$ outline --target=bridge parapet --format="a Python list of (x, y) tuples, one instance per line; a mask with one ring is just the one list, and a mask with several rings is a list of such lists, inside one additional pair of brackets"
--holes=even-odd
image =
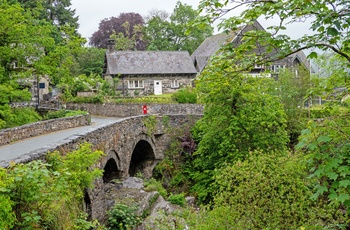
[(183, 115), (192, 114), (203, 114), (203, 105), (199, 104), (138, 104), (134, 103), (126, 104), (108, 103), (100, 104), (85, 103), (79, 104), (73, 103), (69, 103), (66, 105), (67, 109), (76, 110), (81, 110), (89, 112), (89, 114), (98, 116), (117, 117), (124, 117), (144, 115), (143, 106), (147, 105), (147, 114), (152, 115), (156, 115), (179, 114)]

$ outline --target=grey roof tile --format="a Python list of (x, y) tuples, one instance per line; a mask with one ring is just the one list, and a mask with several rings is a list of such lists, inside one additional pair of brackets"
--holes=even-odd
[(115, 75), (120, 74), (196, 74), (197, 72), (194, 66), (193, 61), (189, 55), (188, 51), (115, 51), (113, 52), (106, 52), (106, 57), (108, 65), (106, 73)]

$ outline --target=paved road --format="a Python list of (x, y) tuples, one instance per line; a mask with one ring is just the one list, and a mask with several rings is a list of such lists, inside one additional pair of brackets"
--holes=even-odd
[(105, 126), (118, 121), (123, 120), (123, 118), (109, 117), (99, 117), (91, 116), (92, 125), (83, 126), (55, 132), (48, 134), (30, 138), (12, 143), (8, 145), (0, 146), (0, 161), (8, 161), (31, 152), (38, 149), (42, 148), (46, 146), (61, 142), (63, 140), (75, 135), (78, 135), (83, 132), (95, 129), (99, 127)]

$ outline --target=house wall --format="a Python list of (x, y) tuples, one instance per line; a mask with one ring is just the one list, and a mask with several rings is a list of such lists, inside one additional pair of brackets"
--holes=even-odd
[[(124, 90), (124, 96), (150, 95), (154, 94), (154, 81), (162, 81), (162, 93), (171, 93), (175, 92), (181, 88), (188, 87), (193, 87), (193, 80), (196, 75), (138, 75), (136, 76), (121, 76), (116, 88), (122, 95)], [(139, 86), (138, 88), (129, 88), (128, 82), (132, 81), (140, 81), (137, 83), (143, 82), (143, 86)], [(176, 80), (177, 85), (174, 85), (175, 81)]]

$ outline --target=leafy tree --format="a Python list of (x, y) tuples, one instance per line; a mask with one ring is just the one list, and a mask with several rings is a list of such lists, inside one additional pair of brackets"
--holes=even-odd
[(139, 25), (135, 25), (132, 31), (133, 31), (133, 34), (129, 34), (131, 30), (129, 22), (125, 22), (122, 26), (124, 27), (125, 34), (121, 32), (120, 31), (117, 35), (114, 31), (113, 33), (110, 37), (110, 38), (115, 40), (116, 44), (115, 45), (115, 49), (118, 50), (136, 50), (137, 48), (138, 41), (138, 37), (140, 37), (141, 32), (141, 28)]
[(78, 64), (78, 75), (83, 74), (87, 76), (94, 75), (92, 74), (102, 76), (104, 61), (105, 50), (93, 47), (83, 47), (81, 51), (76, 54), (76, 60)]
[(192, 168), (192, 177), (196, 184), (193, 188), (203, 202), (211, 198), (211, 193), (214, 189), (211, 185), (213, 181), (212, 177), (214, 170), (241, 159), (242, 161), (250, 151), (261, 150), (261, 153), (268, 153), (271, 151), (281, 151), (285, 150), (288, 139), (286, 129), (286, 116), (277, 96), (273, 96), (272, 92), (276, 92), (274, 80), (267, 78), (256, 78), (241, 74), (234, 75), (233, 60), (229, 60), (223, 61), (219, 59), (206, 68), (200, 77), (197, 83), (200, 98), (205, 104), (205, 113), (203, 118), (198, 122), (194, 131), (195, 139), (199, 142), (197, 150), (194, 155), (194, 160)]
[[(348, 32), (350, 15), (348, 11), (350, 3), (346, 0), (322, 1), (300, 1), (296, 0), (286, 1), (265, 1), (261, 0), (240, 2), (241, 1), (231, 1), (203, 0), (199, 6), (199, 11), (206, 14), (204, 22), (210, 21), (212, 22), (222, 17), (230, 12), (237, 13), (233, 16), (223, 20), (218, 26), (225, 30), (234, 31), (247, 24), (251, 24), (253, 20), (257, 20), (260, 18), (267, 20), (273, 19), (277, 22), (266, 30), (268, 31), (255, 31), (245, 36), (246, 42), (250, 40), (252, 45), (258, 41), (264, 44), (269, 44), (269, 51), (276, 47), (281, 50), (268, 59), (281, 58), (304, 49), (316, 47), (322, 50), (329, 50), (333, 51), (346, 59), (349, 64), (350, 60), (349, 51), (350, 45), (350, 41)], [(306, 20), (309, 22), (312, 33), (304, 35), (296, 39), (292, 39), (287, 35), (282, 33), (287, 29), (286, 25), (296, 22), (302, 22)], [(310, 57), (318, 56), (316, 52), (311, 52)], [(263, 55), (259, 60), (265, 61)], [(277, 35), (272, 37), (271, 35)]]
[(160, 11), (153, 11), (149, 17), (144, 30), (145, 36), (148, 43), (147, 48), (149, 50), (186, 50), (192, 53), (203, 41), (207, 37), (213, 34), (213, 29), (210, 25), (206, 24), (202, 28), (190, 27), (190, 23), (194, 21), (196, 18), (200, 17), (196, 10), (192, 9), (191, 5), (183, 4), (179, 1), (178, 1), (173, 12), (170, 17), (166, 17), (166, 14)]
[(41, 19), (46, 20), (59, 27), (62, 26), (68, 26), (78, 29), (78, 18), (75, 14), (75, 10), (71, 10), (71, 0), (15, 0), (11, 0), (8, 2), (19, 3), (25, 9), (39, 8), (39, 10), (36, 14), (37, 18), (41, 20)]
[[(99, 25), (99, 29), (95, 32), (92, 35), (89, 42), (92, 46), (100, 48), (107, 48), (107, 41), (114, 32), (117, 36), (119, 33), (123, 33), (124, 37), (126, 37), (130, 39), (134, 36), (136, 36), (136, 50), (145, 50), (145, 44), (142, 38), (142, 34), (139, 33), (139, 30), (134, 30), (135, 26), (142, 27), (144, 23), (142, 16), (136, 13), (122, 13), (117, 17), (112, 17), (108, 19), (107, 18), (102, 20)], [(127, 21), (129, 25), (127, 27), (123, 26)]]
[(292, 148), (298, 143), (298, 138), (301, 130), (305, 128), (308, 119), (308, 115), (305, 111), (304, 103), (309, 100), (311, 88), (315, 87), (309, 72), (304, 66), (299, 66), (292, 69), (285, 69), (280, 71), (278, 75), (278, 79), (276, 81), (276, 86), (277, 90), (276, 94), (280, 99), (287, 117), (287, 131), (289, 135), (290, 142), (289, 143), (289, 147)]
[(302, 151), (309, 154), (310, 162), (310, 177), (319, 179), (315, 188), (313, 199), (327, 198), (333, 203), (340, 205), (340, 209), (345, 209), (349, 214), (350, 210), (350, 195), (349, 191), (350, 187), (350, 168), (348, 164), (350, 148), (348, 139), (350, 134), (349, 123), (349, 108), (345, 108), (338, 106), (327, 107), (331, 116), (309, 122), (307, 129), (303, 130), (300, 141), (297, 147)]

